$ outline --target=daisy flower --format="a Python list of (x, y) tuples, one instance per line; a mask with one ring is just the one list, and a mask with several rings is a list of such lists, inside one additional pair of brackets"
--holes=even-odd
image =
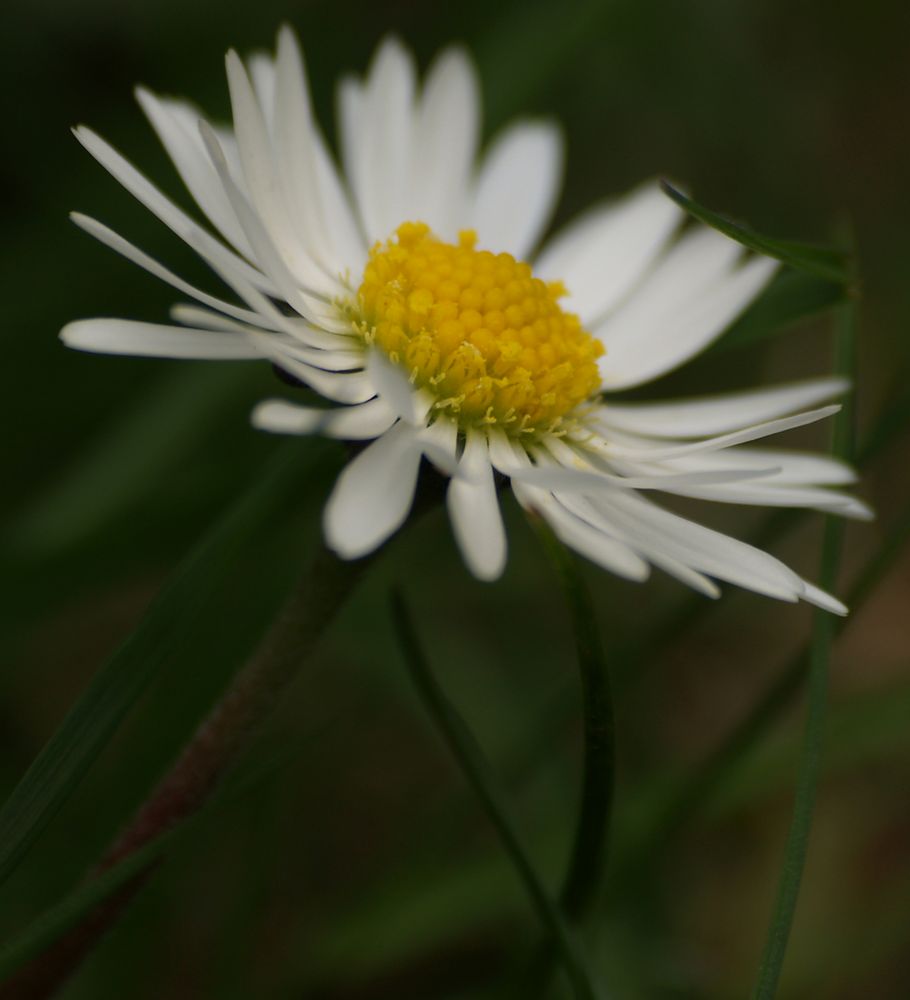
[(754, 447), (754, 442), (835, 413), (831, 400), (849, 388), (839, 377), (686, 401), (650, 403), (614, 401), (614, 394), (661, 377), (709, 346), (763, 289), (777, 266), (710, 229), (685, 223), (681, 210), (652, 183), (590, 210), (538, 248), (560, 190), (563, 150), (559, 130), (548, 122), (523, 120), (506, 127), (479, 157), (480, 101), (476, 74), (465, 52), (453, 48), (438, 56), (420, 87), (412, 55), (394, 38), (381, 44), (365, 79), (344, 78), (338, 89), (339, 168), (312, 113), (301, 51), (291, 30), (280, 30), (276, 56), (226, 57), (234, 128), (212, 125), (193, 105), (138, 89), (139, 102), (210, 227), (198, 224), (98, 135), (83, 126), (75, 131), (80, 142), (114, 177), (205, 261), (233, 293), (230, 301), (196, 288), (98, 221), (76, 213), (77, 225), (194, 301), (173, 308), (174, 326), (105, 318), (73, 322), (61, 332), (66, 345), (86, 351), (178, 358), (268, 360), (333, 405), (313, 407), (273, 398), (252, 413), (254, 426), (281, 434), (317, 434), (364, 443), (339, 476), (323, 514), (326, 542), (341, 557), (354, 560), (376, 549), (406, 521), (424, 459), (448, 477), (447, 506), (456, 540), (472, 573), (493, 580), (503, 571), (507, 549), (497, 490), (507, 481), (520, 504), (542, 516), (562, 542), (619, 576), (643, 581), (655, 565), (706, 595), (717, 596), (719, 579), (786, 601), (805, 600), (840, 614), (846, 608), (767, 553), (666, 510), (650, 498), (657, 492), (737, 504), (808, 507), (855, 517), (869, 516), (865, 505), (834, 488), (854, 481), (853, 470), (832, 458)]

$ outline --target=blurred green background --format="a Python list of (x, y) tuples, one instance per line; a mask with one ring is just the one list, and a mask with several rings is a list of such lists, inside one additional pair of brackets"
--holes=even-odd
[[(483, 76), (487, 134), (516, 113), (556, 115), (568, 134), (568, 169), (557, 221), (650, 175), (672, 176), (703, 201), (773, 235), (824, 241), (853, 223), (863, 284), (858, 405), (861, 439), (884, 413), (897, 413), (863, 470), (861, 494), (879, 510), (879, 522), (848, 531), (841, 595), (905, 514), (909, 497), (904, 426), (910, 358), (910, 58), (910, 16), (902, 3), (654, 2), (419, 3), (160, 0), (136, 7), (106, 0), (12, 2), (3, 11), (2, 267), (4, 285), (3, 586), (0, 787), (11, 789), (102, 662), (131, 631), (194, 542), (256, 478), (280, 443), (249, 428), (249, 407), (277, 387), (267, 366), (187, 364), (81, 355), (63, 350), (55, 335), (66, 320), (99, 314), (163, 320), (174, 293), (80, 233), (65, 217), (72, 208), (97, 216), (187, 277), (215, 288), (201, 266), (79, 147), (67, 129), (80, 121), (95, 127), (184, 205), (189, 201), (130, 94), (135, 83), (193, 98), (216, 116), (228, 116), (223, 51), (270, 47), (281, 20), (296, 26), (306, 52), (316, 106), (331, 135), (333, 82), (343, 71), (362, 71), (380, 37), (393, 30), (415, 49), (422, 67), (450, 40), (468, 44)], [(478, 584), (463, 569), (442, 516), (432, 515), (394, 539), (244, 764), (247, 781), (179, 842), (153, 883), (64, 994), (70, 1000), (121, 998), (450, 998), (500, 995), (535, 943), (538, 928), (507, 860), (410, 689), (387, 618), (388, 585), (402, 582), (434, 665), (505, 781), (529, 849), (549, 878), (559, 877), (570, 835), (580, 765), (572, 637), (552, 572), (520, 515), (509, 507), (510, 569), (496, 585)], [(587, 571), (616, 676), (620, 769), (613, 871), (601, 929), (587, 942), (613, 998), (742, 998), (754, 977), (781, 859), (802, 717), (798, 697), (700, 805), (656, 835), (653, 823), (679, 779), (725, 738), (807, 636), (811, 612), (732, 591), (709, 609), (660, 576), (636, 586)], [(836, 646), (825, 768), (806, 878), (781, 993), (783, 998), (905, 998), (910, 971), (910, 690), (909, 561), (896, 556)], [(294, 505), (264, 527), (206, 599), (190, 636), (0, 896), (0, 932), (11, 935), (71, 887), (107, 843), (257, 638), (292, 575), (314, 549), (328, 476), (313, 476)], [(823, 373), (831, 367), (831, 317), (810, 320), (760, 344), (707, 356), (657, 387), (659, 392), (708, 391)], [(820, 515), (779, 530), (773, 548), (810, 579), (817, 576)], [(701, 520), (750, 538), (764, 521), (759, 511), (700, 509)], [(826, 446), (826, 430), (813, 428), (792, 443)]]

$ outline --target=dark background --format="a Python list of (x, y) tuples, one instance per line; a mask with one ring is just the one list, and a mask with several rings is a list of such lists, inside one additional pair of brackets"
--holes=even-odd
[[(130, 93), (135, 82), (192, 98), (216, 116), (228, 116), (223, 51), (271, 46), (280, 21), (291, 21), (303, 40), (317, 109), (330, 134), (334, 80), (344, 71), (362, 72), (377, 41), (391, 29), (416, 50), (421, 66), (453, 39), (469, 45), (482, 74), (488, 133), (516, 113), (556, 115), (567, 130), (569, 167), (558, 219), (658, 173), (682, 180), (700, 200), (769, 234), (824, 242), (853, 224), (863, 288), (858, 406), (861, 437), (907, 388), (910, 308), (910, 18), (900, 2), (484, 3), (158, 2), (44, 1), (3, 8), (0, 274), (3, 281), (3, 670), (0, 676), (0, 787), (11, 788), (103, 660), (129, 633), (193, 542), (258, 474), (278, 443), (248, 427), (250, 405), (276, 388), (265, 366), (184, 364), (80, 355), (63, 350), (55, 335), (67, 320), (100, 314), (163, 320), (174, 293), (80, 233), (65, 217), (72, 208), (96, 215), (189, 278), (213, 284), (193, 258), (80, 148), (67, 129), (87, 122), (185, 205), (188, 201)], [(441, 515), (429, 517), (394, 540), (253, 752), (250, 783), (181, 840), (154, 883), (65, 994), (66, 998), (431, 998), (495, 996), (535, 940), (536, 926), (512, 871), (409, 687), (387, 619), (388, 584), (403, 582), (434, 665), (507, 783), (527, 843), (548, 877), (558, 877), (570, 833), (578, 770), (571, 634), (554, 577), (520, 515), (509, 507), (511, 562), (502, 582), (480, 585), (464, 571)], [(693, 613), (681, 586), (659, 577), (640, 587), (588, 572), (617, 681), (620, 776), (614, 871), (601, 929), (588, 944), (616, 998), (742, 998), (750, 988), (765, 932), (789, 816), (802, 714), (798, 700), (689, 820), (654, 840), (650, 816), (663, 788), (723, 739), (807, 635), (811, 611), (732, 591), (708, 615)], [(782, 998), (906, 997), (910, 911), (910, 629), (910, 564), (899, 556), (837, 643), (823, 785)], [(127, 815), (259, 633), (281, 589), (314, 546), (326, 482), (315, 482), (209, 598), (219, 626), (193, 634), (0, 898), (3, 932), (12, 933), (71, 887)], [(823, 373), (831, 367), (831, 317), (809, 321), (757, 346), (706, 357), (656, 391), (705, 391)], [(878, 523), (849, 529), (841, 594), (907, 507), (906, 434), (897, 431), (864, 468), (860, 493), (880, 511)], [(804, 576), (816, 578), (821, 516), (809, 516), (773, 544)], [(761, 513), (701, 506), (704, 521), (751, 538)], [(825, 447), (824, 428), (792, 440)], [(674, 633), (663, 625), (679, 612), (692, 624)]]

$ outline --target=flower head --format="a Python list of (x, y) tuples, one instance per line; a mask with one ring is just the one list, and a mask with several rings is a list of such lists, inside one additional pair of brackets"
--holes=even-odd
[(765, 287), (776, 265), (704, 226), (684, 226), (680, 209), (652, 183), (586, 213), (535, 252), (560, 190), (561, 134), (548, 122), (523, 121), (506, 128), (478, 160), (479, 92), (472, 64), (460, 49), (438, 57), (420, 88), (411, 55), (394, 39), (381, 45), (365, 80), (344, 79), (338, 91), (342, 170), (337, 167), (311, 111), (301, 52), (291, 31), (284, 28), (274, 60), (259, 55), (247, 67), (233, 51), (226, 57), (234, 128), (214, 128), (191, 105), (138, 90), (138, 99), (211, 229), (201, 227), (96, 134), (77, 128), (78, 139), (119, 181), (204, 259), (234, 294), (231, 302), (198, 290), (96, 220), (76, 214), (77, 224), (196, 302), (173, 309), (176, 326), (102, 319), (73, 322), (61, 333), (66, 344), (83, 350), (154, 356), (270, 360), (334, 406), (310, 407), (286, 400), (265, 400), (252, 414), (255, 425), (269, 431), (369, 441), (341, 473), (324, 512), (327, 543), (343, 558), (361, 557), (383, 542), (407, 519), (424, 459), (449, 477), (446, 506), (469, 569), (485, 580), (500, 575), (507, 553), (494, 472), (508, 480), (520, 504), (538, 512), (566, 544), (620, 576), (642, 581), (654, 564), (712, 597), (719, 578), (789, 602), (804, 599), (841, 614), (845, 608), (766, 553), (667, 511), (647, 496), (656, 491), (729, 503), (809, 507), (856, 517), (869, 516), (864, 504), (832, 488), (854, 481), (851, 469), (828, 457), (752, 447), (750, 443), (836, 412), (823, 404), (848, 389), (840, 378), (690, 401), (651, 404), (613, 401), (612, 394), (650, 381), (677, 367), (709, 345)]

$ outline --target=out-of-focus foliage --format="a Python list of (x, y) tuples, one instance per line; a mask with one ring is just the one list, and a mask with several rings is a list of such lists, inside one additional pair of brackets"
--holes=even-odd
[[(910, 198), (910, 68), (905, 54), (910, 17), (900, 3), (641, 2), (388, 3), (262, 0), (256, 4), (13, 1), (3, 12), (0, 274), (4, 277), (2, 635), (0, 790), (4, 799), (110, 653), (125, 639), (191, 547), (260, 476), (279, 444), (248, 427), (250, 406), (275, 386), (267, 366), (182, 364), (70, 354), (55, 339), (67, 319), (102, 314), (163, 319), (172, 293), (79, 232), (65, 217), (72, 208), (95, 214), (189, 277), (214, 288), (207, 272), (80, 149), (67, 128), (88, 122), (184, 203), (179, 183), (130, 94), (134, 83), (189, 96), (218, 115), (228, 113), (222, 52), (270, 46), (279, 22), (289, 20), (303, 38), (318, 112), (330, 126), (335, 78), (365, 65), (379, 37), (393, 29), (415, 48), (424, 67), (438, 47), (459, 39), (475, 53), (484, 80), (489, 132), (515, 113), (556, 115), (566, 128), (570, 158), (559, 221), (651, 174), (672, 178), (700, 201), (767, 234), (826, 244), (846, 216), (856, 232), (862, 290), (858, 408), (865, 495), (881, 513), (878, 525), (848, 529), (840, 593), (888, 538), (889, 566), (833, 648), (831, 704), (820, 799), (781, 997), (903, 998), (907, 979), (910, 870), (906, 849), (910, 768), (908, 566), (889, 527), (907, 519), (906, 402), (863, 452), (879, 413), (906, 396), (910, 359)], [(505, 786), (524, 844), (550, 886), (563, 875), (578, 791), (579, 714), (571, 633), (552, 573), (521, 517), (509, 508), (510, 565), (502, 582), (482, 586), (464, 572), (442, 516), (432, 515), (393, 541), (241, 768), (234, 787), (181, 838), (150, 888), (64, 994), (69, 999), (478, 997), (500, 995), (537, 942), (534, 916), (499, 844), (428, 725), (407, 679), (386, 613), (389, 583), (402, 583), (434, 671), (477, 735)], [(747, 714), (808, 634), (811, 612), (736, 593), (707, 608), (659, 577), (640, 587), (586, 571), (616, 682), (619, 765), (614, 853), (601, 929), (585, 943), (614, 995), (630, 998), (742, 997), (755, 976), (790, 812), (801, 712), (773, 714), (757, 740), (696, 807), (627, 872), (617, 869), (684, 774), (691, 775)], [(250, 649), (287, 581), (315, 544), (325, 480), (300, 483), (301, 505), (271, 520), (212, 595), (221, 616), (166, 659), (140, 704), (2, 891), (0, 933), (9, 938), (72, 889), (184, 739), (230, 668)], [(840, 297), (826, 281), (786, 272), (711, 354), (659, 386), (667, 395), (819, 374), (832, 365), (830, 319), (822, 310)], [(785, 520), (774, 547), (811, 577), (818, 562), (820, 516)], [(757, 524), (752, 512), (712, 510), (709, 522), (746, 536)], [(823, 445), (822, 430), (793, 435), (793, 444)]]

